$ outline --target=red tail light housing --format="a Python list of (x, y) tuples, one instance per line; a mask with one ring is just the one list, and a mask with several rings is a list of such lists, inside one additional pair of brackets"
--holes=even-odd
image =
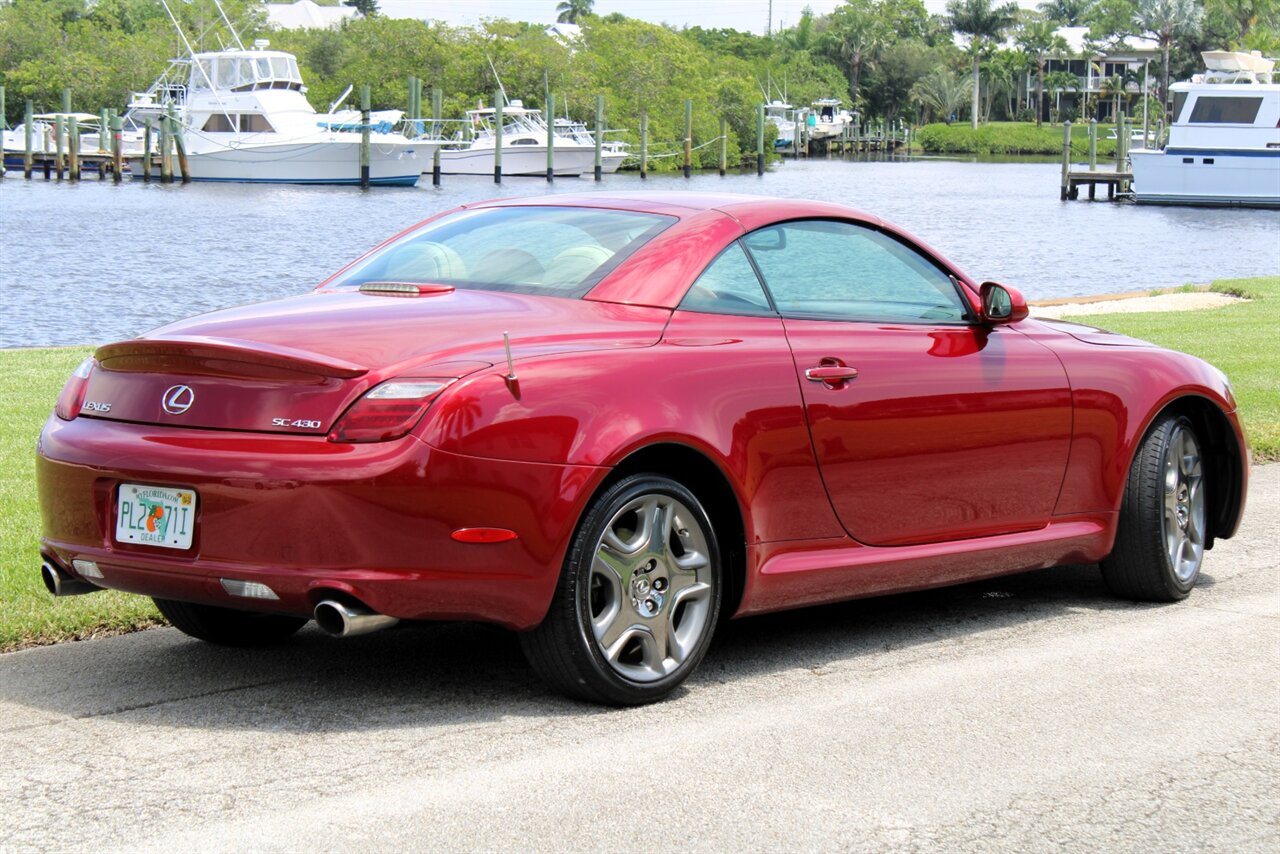
[(385, 441), (402, 437), (416, 426), (437, 396), (457, 379), (451, 378), (402, 378), (382, 383), (369, 391), (353, 404), (331, 429), (327, 437), (330, 442), (347, 443), (364, 443)]
[(97, 364), (94, 358), (90, 357), (83, 360), (68, 379), (60, 393), (55, 406), (55, 414), (62, 420), (70, 421), (77, 417), (83, 407), (87, 390), (88, 380)]

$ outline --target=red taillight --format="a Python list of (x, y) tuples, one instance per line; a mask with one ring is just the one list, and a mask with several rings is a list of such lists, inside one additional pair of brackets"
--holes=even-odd
[(74, 419), (80, 412), (84, 403), (89, 378), (96, 364), (95, 360), (91, 357), (85, 359), (75, 370), (66, 382), (57, 400), (54, 413), (60, 418), (68, 421)]
[(384, 441), (401, 437), (414, 428), (437, 395), (455, 379), (402, 379), (386, 382), (369, 391), (347, 410), (327, 435), (330, 442), (360, 443)]

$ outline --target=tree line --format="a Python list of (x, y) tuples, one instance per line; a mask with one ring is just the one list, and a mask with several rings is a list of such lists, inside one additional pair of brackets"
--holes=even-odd
[[(350, 85), (370, 84), (377, 108), (405, 107), (410, 74), (441, 90), (449, 118), (490, 100), (500, 81), (508, 96), (542, 108), (548, 93), (555, 94), (556, 114), (589, 121), (597, 95), (605, 95), (609, 126), (627, 131), (620, 137), (635, 142), (641, 111), (648, 115), (652, 151), (675, 150), (683, 137), (684, 101), (693, 100), (695, 143), (716, 138), (721, 116), (728, 118), (731, 149), (749, 157), (756, 147), (755, 111), (760, 102), (781, 97), (801, 107), (820, 97), (840, 97), (865, 121), (922, 123), (963, 117), (975, 125), (986, 120), (1039, 120), (1046, 112), (1040, 99), (1079, 85), (1074, 75), (1046, 73), (1049, 58), (1067, 56), (1067, 46), (1055, 32), (1059, 26), (1086, 26), (1090, 42), (1101, 47), (1128, 36), (1150, 37), (1161, 46), (1155, 107), (1162, 103), (1170, 82), (1200, 70), (1199, 50), (1236, 48), (1280, 54), (1280, 0), (1047, 0), (1034, 12), (985, 0), (951, 0), (947, 15), (930, 15), (920, 0), (847, 0), (828, 15), (805, 13), (794, 26), (766, 36), (730, 29), (674, 28), (615, 15), (592, 15), (590, 0), (565, 0), (558, 5), (561, 17), (581, 25), (580, 39), (566, 43), (545, 34), (543, 26), (500, 19), (465, 28), (379, 15), (376, 2), (351, 3), (363, 13), (333, 30), (270, 30), (259, 0), (222, 0), (246, 45), (256, 37), (297, 55), (312, 104), (323, 111)], [(186, 54), (183, 43), (158, 0), (0, 0), (0, 82), (6, 87), (8, 123), (20, 122), (23, 98), (32, 98), (43, 111), (59, 107), (63, 86), (73, 89), (75, 109), (123, 108), (131, 92), (145, 89), (172, 57)], [(211, 0), (179, 0), (169, 3), (187, 40), (197, 51), (227, 47), (229, 37)], [(714, 145), (699, 153), (710, 166), (719, 152)], [(1110, 82), (1118, 93), (1131, 80)], [(1075, 117), (1050, 109), (1053, 119)]]

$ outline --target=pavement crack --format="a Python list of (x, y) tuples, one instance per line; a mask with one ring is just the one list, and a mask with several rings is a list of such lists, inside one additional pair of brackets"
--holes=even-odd
[(5, 732), (17, 732), (64, 725), (70, 721), (80, 721), (108, 717), (185, 701), (235, 693), (271, 685), (284, 684), (292, 680), (273, 679), (264, 681), (165, 698), (79, 714), (70, 715), (65, 718), (6, 729)]

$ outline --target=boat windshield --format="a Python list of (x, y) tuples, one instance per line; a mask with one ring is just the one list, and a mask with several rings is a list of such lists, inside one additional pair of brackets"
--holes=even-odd
[(519, 206), (466, 211), (427, 224), (356, 263), (327, 285), (325, 289), (354, 289), (371, 282), (452, 285), (461, 289), (496, 290), (576, 298), (584, 295), (623, 260), (676, 221), (675, 217), (639, 212), (551, 206)]
[(269, 88), (299, 88), (302, 83), (296, 60), (291, 56), (283, 54), (266, 54), (259, 52), (233, 53), (212, 56), (202, 55), (196, 59), (198, 66), (192, 69), (190, 84), (193, 89), (210, 89), (210, 83), (219, 90), (245, 91)]

